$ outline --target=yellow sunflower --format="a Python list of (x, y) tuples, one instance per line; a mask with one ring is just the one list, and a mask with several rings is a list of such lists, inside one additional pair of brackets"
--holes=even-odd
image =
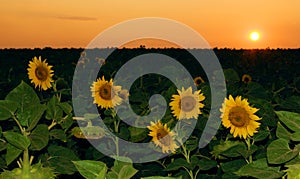
[(245, 84), (249, 84), (252, 80), (252, 77), (250, 75), (246, 74), (245, 73), (242, 77), (242, 82), (247, 83)]
[(150, 131), (150, 133), (148, 135), (152, 137), (152, 141), (157, 145), (155, 146), (159, 146), (162, 148), (162, 152), (165, 153), (169, 153), (169, 151), (174, 153), (177, 148), (179, 148), (179, 147), (175, 142), (174, 137), (174, 133), (170, 131), (171, 130), (167, 127), (167, 123), (163, 125), (159, 120), (157, 123), (151, 122), (151, 126), (147, 126), (147, 127)]
[(27, 68), (28, 72), (29, 79), (31, 80), (31, 83), (34, 83), (36, 89), (38, 86), (40, 90), (41, 89), (46, 90), (52, 86), (51, 83), (52, 82), (53, 82), (52, 76), (54, 75), (53, 72), (55, 71), (51, 70), (52, 66), (48, 65), (48, 63), (46, 63), (46, 58), (43, 62), (41, 59), (41, 57), (37, 58), (38, 57), (34, 57), (29, 63), (29, 68)]
[(103, 75), (102, 79), (98, 78), (92, 85), (91, 87), (92, 97), (94, 97), (94, 104), (96, 104), (100, 107), (105, 109), (112, 108), (117, 105), (121, 104), (122, 100), (122, 99), (119, 95), (120, 90), (121, 92), (121, 86), (114, 86), (111, 78), (110, 81), (106, 81)]
[(189, 119), (193, 118), (197, 119), (199, 114), (203, 114), (202, 113), (199, 109), (204, 107), (204, 104), (200, 103), (205, 99), (205, 96), (201, 93), (201, 89), (193, 93), (191, 87), (189, 87), (186, 91), (183, 86), (181, 91), (177, 90), (179, 94), (180, 95), (172, 95), (172, 100), (169, 105), (171, 106), (171, 109), (174, 116), (175, 117), (180, 120), (183, 119)]
[(204, 83), (204, 80), (199, 76), (197, 77), (195, 77), (194, 80), (195, 85), (198, 86), (202, 83)]
[(235, 137), (240, 136), (238, 137), (243, 138), (245, 139), (250, 136), (253, 136), (257, 131), (260, 125), (260, 123), (256, 121), (261, 119), (253, 113), (256, 113), (259, 109), (252, 107), (250, 107), (248, 102), (246, 98), (242, 100), (241, 96), (238, 96), (234, 99), (230, 94), (229, 99), (225, 98), (223, 105), (222, 103), (222, 108), (219, 110), (223, 113), (221, 115), (223, 127), (230, 128), (230, 133)]

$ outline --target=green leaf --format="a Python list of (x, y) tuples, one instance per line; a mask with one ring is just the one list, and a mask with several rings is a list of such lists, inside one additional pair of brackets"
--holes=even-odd
[(238, 159), (236, 160), (230, 161), (225, 163), (221, 163), (221, 169), (224, 170), (222, 171), (226, 173), (238, 171), (241, 167), (247, 164), (245, 160), (243, 159)]
[(247, 93), (248, 95), (256, 98), (267, 99), (269, 98), (269, 94), (268, 94), (266, 89), (260, 84), (255, 82), (252, 82), (248, 84), (248, 91)]
[(18, 110), (17, 113), (18, 121), (20, 121), (21, 125), (24, 126), (28, 126), (28, 127), (27, 131), (31, 131), (37, 124), (41, 118), (47, 106), (39, 104), (35, 104), (27, 107), (25, 108), (24, 106), (24, 111)]
[(268, 162), (271, 164), (281, 164), (286, 162), (292, 159), (297, 156), (300, 150), (300, 145), (299, 147), (295, 147), (292, 151), (289, 147), (288, 140), (284, 139), (278, 139), (269, 144), (269, 145), (267, 149), (267, 154)]
[(191, 137), (188, 139), (187, 139), (185, 143), (187, 150), (192, 151), (197, 148), (198, 148), (199, 139), (196, 137), (193, 136)]
[(6, 147), (7, 143), (4, 141), (0, 140), (0, 152), (6, 149)]
[(296, 132), (294, 133), (290, 136), (290, 138), (292, 141), (300, 142), (300, 132)]
[(235, 82), (239, 82), (240, 80), (239, 76), (235, 70), (230, 68), (231, 69), (226, 69), (224, 70), (224, 74), (226, 81), (234, 83)]
[(220, 157), (222, 155), (228, 157), (235, 157), (242, 156), (242, 151), (246, 152), (247, 150), (246, 146), (243, 142), (237, 141), (226, 141), (222, 143), (213, 147), (213, 151), (211, 153), (216, 157)]
[(266, 130), (259, 130), (258, 133), (254, 134), (253, 139), (255, 142), (261, 141), (265, 139), (270, 135), (270, 131)]
[(45, 114), (46, 119), (51, 120), (55, 120), (57, 123), (63, 116), (63, 111), (59, 105), (58, 106), (59, 102), (56, 96), (53, 96), (50, 100), (47, 105), (46, 116)]
[(181, 176), (177, 177), (170, 177), (156, 176), (151, 176), (149, 177), (143, 177), (140, 179), (182, 179), (182, 177)]
[(17, 109), (18, 105), (16, 102), (12, 101), (4, 100), (0, 100), (0, 120), (5, 120), (11, 118), (14, 114)]
[(287, 172), (287, 179), (300, 179), (300, 164), (296, 164), (292, 165), (286, 165), (284, 166), (288, 168), (287, 169), (283, 171)]
[(20, 149), (8, 143), (7, 146), (7, 152), (5, 157), (7, 165), (8, 165), (12, 162), (21, 154), (23, 150)]
[(129, 179), (134, 176), (137, 172), (139, 170), (136, 170), (132, 165), (132, 163), (123, 162), (116, 160), (115, 159), (114, 165), (111, 169), (111, 172), (108, 172), (107, 178), (110, 179), (116, 179), (114, 178), (123, 179)]
[(67, 137), (63, 130), (61, 129), (52, 129), (49, 134), (51, 137), (58, 139), (64, 142), (68, 141), (67, 140)]
[(81, 161), (73, 161), (74, 164), (77, 169), (81, 175), (87, 179), (105, 179), (106, 174), (107, 170), (107, 167), (105, 163), (99, 161), (83, 160)]
[(281, 125), (282, 124), (278, 122), (276, 131), (276, 135), (279, 139), (280, 138), (288, 140), (290, 139), (291, 134), (285, 127)]
[(14, 102), (18, 103), (19, 107), (20, 107), (23, 109), (25, 107), (37, 104), (41, 104), (40, 103), (39, 99), (35, 92), (32, 88), (32, 87), (27, 84), (26, 83), (22, 81), (19, 85), (8, 94), (5, 99), (10, 101), (14, 101)]
[(49, 166), (55, 169), (55, 171), (61, 174), (66, 174), (70, 175), (77, 171), (72, 161), (76, 161), (79, 160), (79, 159), (73, 150), (60, 146), (54, 145), (52, 145), (48, 147), (48, 152), (50, 156), (48, 160), (49, 164)]
[(245, 176), (258, 178), (267, 179), (279, 178), (283, 176), (284, 173), (279, 171), (281, 169), (278, 167), (269, 167), (265, 158), (264, 158), (252, 162), (242, 167), (236, 172), (234, 172), (236, 175), (241, 176)]
[(214, 160), (209, 160), (205, 158), (201, 159), (200, 159), (198, 163), (199, 169), (202, 170), (209, 170), (215, 167), (217, 167), (217, 162)]
[(73, 109), (71, 105), (69, 103), (65, 102), (61, 103), (58, 104), (58, 105), (67, 115), (71, 115), (72, 113), (72, 109)]
[(49, 135), (48, 126), (44, 124), (39, 124), (32, 132), (30, 136), (29, 137), (31, 141), (30, 151), (31, 150), (33, 150), (38, 151), (42, 149), (47, 146), (49, 139)]
[(168, 171), (172, 171), (179, 170), (179, 168), (184, 167), (189, 167), (190, 164), (188, 163), (187, 162), (185, 159), (181, 158), (176, 158), (173, 162), (169, 163), (165, 169), (163, 170)]
[(30, 141), (27, 137), (15, 132), (3, 132), (4, 137), (5, 137), (8, 142), (9, 143), (14, 146), (22, 150), (26, 150), (30, 145)]
[(130, 132), (131, 141), (133, 142), (137, 142), (141, 141), (147, 137), (147, 129), (142, 128), (130, 127), (128, 128)]
[(300, 114), (298, 113), (291, 112), (285, 111), (275, 111), (275, 112), (279, 118), (279, 120), (283, 123), (291, 130), (295, 132), (298, 131), (300, 131)]

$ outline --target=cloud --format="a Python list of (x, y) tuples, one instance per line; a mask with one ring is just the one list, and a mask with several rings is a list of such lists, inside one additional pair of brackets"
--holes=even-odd
[(56, 19), (67, 20), (82, 21), (95, 21), (98, 19), (94, 17), (75, 16), (59, 16), (55, 18), (58, 18)]

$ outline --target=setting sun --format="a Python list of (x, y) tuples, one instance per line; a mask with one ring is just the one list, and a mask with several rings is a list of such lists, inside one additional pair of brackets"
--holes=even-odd
[(257, 32), (255, 31), (250, 33), (250, 38), (252, 41), (256, 41), (259, 40), (260, 36), (261, 35)]

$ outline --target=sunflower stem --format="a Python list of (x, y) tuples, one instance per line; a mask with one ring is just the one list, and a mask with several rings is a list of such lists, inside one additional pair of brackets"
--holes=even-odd
[[(252, 151), (251, 150), (251, 140), (252, 139), (248, 138), (244, 141), (246, 142), (248, 152)], [(252, 163), (253, 160), (252, 155), (251, 153), (248, 160), (249, 163)]]

